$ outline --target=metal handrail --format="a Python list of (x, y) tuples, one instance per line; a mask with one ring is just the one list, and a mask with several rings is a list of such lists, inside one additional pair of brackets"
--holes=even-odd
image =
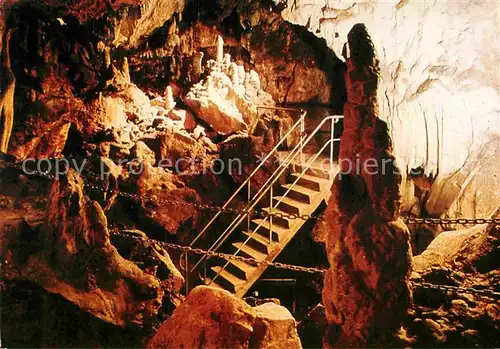
[[(286, 169), (286, 167), (282, 162), (278, 167), (271, 175), (261, 187), (252, 200), (249, 200), (246, 212), (250, 210), (258, 203), (265, 193), (270, 185), (274, 184), (277, 178), (274, 178), (281, 175), (285, 171), (277, 172), (282, 168)], [(224, 243), (226, 239), (226, 235), (229, 236), (234, 230), (243, 220), (249, 213), (240, 213), (229, 225), (222, 234), (220, 234), (218, 238), (207, 251), (210, 252), (217, 249)], [(298, 148), (302, 145), (299, 142), (292, 150), (292, 151), (285, 159), (286, 162), (296, 151), (300, 151)], [(206, 258), (207, 254), (206, 254), (192, 267), (191, 272)]]
[[(192, 247), (205, 233), (212, 224), (219, 216), (222, 212), (223, 209), (227, 207), (243, 188), (249, 184), (252, 178), (262, 167), (287, 139), (299, 126), (303, 127), (304, 120), (307, 114), (307, 113), (304, 109), (300, 109), (280, 107), (258, 106), (258, 108), (263, 109), (283, 110), (290, 111), (301, 111), (301, 115), (297, 121), (267, 155), (240, 186), (226, 202), (222, 207), (222, 210), (216, 213), (212, 218), (205, 226), (202, 230), (193, 240), (190, 245)], [(193, 267), (192, 271), (199, 264), (201, 260)], [(188, 266), (186, 263), (186, 267), (188, 270)], [(208, 251), (212, 250), (213, 244), (212, 247)]]
[[(327, 121), (332, 120), (332, 129), (339, 119), (343, 118), (343, 116), (333, 115), (324, 119), (309, 136), (305, 141), (301, 142), (300, 147), (296, 152), (292, 151), (293, 157), (289, 160), (290, 156), (284, 161), (283, 165), (274, 172), (282, 171), (274, 178), (278, 179), (281, 175), (292, 162), (301, 152), (303, 149), (311, 140)], [(339, 139), (332, 138), (327, 142), (323, 146), (307, 164), (299, 176), (292, 185), (281, 198), (277, 205), (281, 203), (284, 197), (289, 193), (291, 189), (300, 179), (310, 167), (310, 166), (325, 149), (329, 145), (336, 141), (341, 140)], [(268, 216), (257, 226), (233, 255), (235, 256), (240, 252), (242, 247), (246, 245), (257, 231), (270, 216)], [(264, 196), (267, 189), (271, 188), (275, 181), (275, 179), (255, 201), (252, 205), (247, 208), (247, 210), (251, 210), (256, 204)], [(207, 285), (210, 285), (220, 274), (226, 268), (230, 261), (228, 261), (210, 281)], [(241, 222), (244, 217), (242, 217), (239, 222), (234, 225), (232, 230), (230, 231), (219, 245), (220, 246)]]

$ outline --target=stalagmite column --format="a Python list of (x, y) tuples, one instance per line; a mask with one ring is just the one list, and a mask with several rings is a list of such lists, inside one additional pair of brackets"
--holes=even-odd
[(392, 155), (392, 144), (386, 123), (378, 118), (377, 92), (379, 67), (372, 42), (363, 24), (355, 24), (348, 36), (348, 44), (351, 55), (347, 60), (346, 85), (347, 89), (347, 99), (344, 110), (344, 129), (341, 139), (339, 162), (341, 170), (334, 183), (326, 217), (334, 217), (328, 222), (330, 229), (327, 241), (327, 249), (330, 267), (325, 276), (323, 294), (323, 301), (330, 326), (324, 338), (324, 347), (360, 347), (383, 346), (400, 326), (411, 303), (409, 277), (411, 270), (411, 254), (408, 229), (399, 216), (401, 202), (400, 189), (401, 178)]
[(203, 52), (196, 52), (193, 58), (193, 63), (192, 76), (192, 80), (197, 82), (200, 78), (201, 74), (203, 73), (202, 62), (204, 54)]
[(172, 87), (168, 85), (165, 91), (165, 99), (166, 109), (169, 110), (173, 109), (176, 105), (173, 95)]
[(223, 50), (224, 42), (221, 36), (218, 36), (217, 39), (217, 44), (216, 59), (217, 63), (222, 64), (224, 59), (224, 52)]

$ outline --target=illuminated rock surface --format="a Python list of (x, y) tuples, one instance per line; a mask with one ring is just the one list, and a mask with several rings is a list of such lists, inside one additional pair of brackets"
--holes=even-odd
[[(377, 71), (378, 65), (369, 36), (364, 25), (356, 24), (349, 33), (348, 45), (351, 55), (347, 62), (348, 68), (346, 74), (347, 98), (344, 113), (344, 129), (341, 139), (339, 161), (341, 171), (334, 180), (331, 197), (326, 212), (332, 220), (327, 223), (329, 230), (326, 246), (330, 268), (325, 274), (323, 297), (326, 317), (330, 325), (325, 335), (323, 343), (325, 347), (367, 347), (384, 345), (401, 325), (411, 304), (411, 294), (409, 280), (411, 268), (411, 254), (408, 229), (399, 216), (401, 200), (399, 189), (401, 178), (393, 161), (391, 141), (385, 123), (378, 118), (376, 91), (378, 80)], [(372, 159), (376, 167), (368, 169), (364, 164)], [(359, 158), (362, 165), (359, 170), (354, 165)], [(391, 317), (385, 315), (385, 309), (391, 309)], [(381, 164), (390, 164), (389, 168), (384, 171)]]
[(176, 309), (170, 318), (160, 327), (158, 331), (148, 344), (147, 348), (174, 348), (181, 347), (192, 348), (196, 347), (219, 348), (302, 348), (300, 341), (297, 334), (295, 321), (287, 309), (273, 303), (266, 303), (253, 308), (242, 300), (221, 289), (203, 286), (193, 289), (182, 305)]

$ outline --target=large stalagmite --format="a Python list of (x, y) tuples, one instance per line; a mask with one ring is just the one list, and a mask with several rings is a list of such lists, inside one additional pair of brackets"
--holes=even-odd
[(373, 45), (364, 24), (356, 24), (347, 36), (350, 56), (347, 60), (346, 82), (348, 98), (345, 107), (344, 131), (341, 140), (339, 161), (342, 170), (335, 179), (329, 204), (330, 229), (327, 241), (327, 248), (330, 267), (325, 277), (323, 297), (329, 328), (324, 339), (324, 347), (361, 347), (381, 345), (398, 329), (411, 303), (411, 294), (408, 280), (411, 268), (411, 254), (408, 229), (399, 216), (401, 202), (400, 189), (401, 177), (394, 162), (391, 140), (385, 122), (379, 119), (376, 95), (378, 84), (378, 64)]

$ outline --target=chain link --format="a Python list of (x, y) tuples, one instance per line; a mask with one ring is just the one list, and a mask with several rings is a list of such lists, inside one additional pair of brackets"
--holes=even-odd
[[(113, 235), (147, 242), (157, 244), (164, 247), (200, 255), (203, 255), (220, 258), (229, 261), (238, 261), (257, 266), (261, 265), (294, 271), (315, 274), (322, 274), (328, 270), (318, 268), (293, 265), (277, 262), (263, 261), (259, 261), (255, 259), (205, 250), (197, 248), (159, 241), (148, 238), (134, 236), (117, 231), (113, 231)], [(452, 292), (473, 294), (485, 297), (496, 298), (500, 299), (500, 293), (491, 290), (485, 289), (468, 288), (459, 286), (441, 285), (429, 283), (412, 281), (412, 286), (427, 289), (431, 289), (446, 292)]]
[(419, 288), (438, 290), (444, 292), (450, 292), (463, 293), (474, 294), (480, 296), (500, 299), (500, 292), (496, 292), (492, 290), (486, 289), (466, 288), (466, 287), (446, 285), (435, 284), (423, 282), (412, 282), (414, 287), (421, 287)]
[(487, 223), (500, 224), (500, 219), (484, 218), (459, 218), (455, 219), (445, 218), (421, 218), (403, 217), (404, 223), (413, 224), (461, 224), (465, 225), (474, 224), (485, 224)]
[(112, 235), (146, 242), (155, 244), (172, 249), (179, 250), (185, 252), (201, 255), (205, 255), (211, 257), (215, 257), (230, 261), (237, 261), (256, 266), (262, 265), (295, 271), (311, 273), (324, 273), (327, 269), (323, 269), (286, 264), (277, 262), (261, 261), (251, 258), (211, 251), (207, 251), (200, 248), (195, 248), (188, 246), (181, 245), (154, 240), (149, 238), (139, 237), (123, 233), (124, 232), (113, 231)]

